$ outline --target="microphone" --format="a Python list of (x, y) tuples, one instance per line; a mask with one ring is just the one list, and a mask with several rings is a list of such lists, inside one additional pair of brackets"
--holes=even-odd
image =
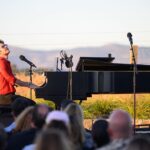
[(63, 49), (62, 51), (61, 49), (60, 54), (63, 59), (67, 59), (67, 54)]
[(72, 54), (69, 58), (66, 52), (62, 50), (61, 49), (60, 54), (62, 58), (59, 60), (62, 60), (60, 61), (65, 60), (65, 64), (67, 68), (69, 68), (73, 66), (73, 62), (72, 61), (73, 56)]
[(128, 35), (127, 36), (129, 40), (131, 45), (133, 44), (132, 34), (130, 32), (126, 34)]
[(32, 62), (25, 58), (26, 57), (22, 55), (21, 54), (19, 58), (21, 59), (21, 60), (26, 62), (27, 63), (31, 66), (36, 68), (36, 67)]

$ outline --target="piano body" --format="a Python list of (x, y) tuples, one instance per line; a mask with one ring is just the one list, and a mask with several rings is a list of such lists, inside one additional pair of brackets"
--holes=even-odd
[[(84, 57), (80, 57), (80, 59), (78, 63), (76, 68), (76, 72), (72, 72), (72, 99), (75, 100), (85, 100), (93, 94), (113, 94), (118, 94), (133, 93), (133, 65), (131, 64), (124, 64), (112, 63), (112, 62), (114, 58), (110, 57), (98, 58)], [(45, 72), (46, 79), (46, 83), (35, 91), (36, 97), (39, 98), (44, 98), (44, 99), (53, 101), (55, 104), (59, 105), (62, 100), (67, 99), (68, 85), (68, 81), (69, 73), (67, 72)], [(136, 75), (136, 93), (150, 93), (150, 65), (137, 65), (137, 68), (138, 72)]]

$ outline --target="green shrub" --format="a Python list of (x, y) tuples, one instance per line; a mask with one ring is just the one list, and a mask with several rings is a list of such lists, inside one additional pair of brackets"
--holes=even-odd
[[(103, 99), (104, 98), (93, 100), (92, 101), (92, 97), (90, 102), (88, 101), (83, 102), (82, 106), (84, 113), (84, 117), (87, 118), (92, 119), (104, 116), (108, 116), (114, 109), (122, 109), (127, 111), (133, 118), (134, 116), (134, 102), (133, 97), (131, 94), (130, 96), (113, 98), (114, 97), (108, 98), (110, 97)], [(146, 95), (138, 95), (136, 98), (136, 118), (139, 119), (150, 119), (150, 96), (145, 94)]]
[(83, 105), (84, 115), (85, 118), (96, 118), (104, 116), (108, 116), (110, 113), (111, 112), (116, 108), (117, 108), (117, 103), (114, 101), (102, 100), (98, 100), (93, 103), (88, 105)]

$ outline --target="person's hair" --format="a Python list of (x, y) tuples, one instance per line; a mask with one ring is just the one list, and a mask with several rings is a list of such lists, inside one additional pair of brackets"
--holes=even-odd
[(96, 144), (96, 145), (98, 148), (103, 146), (109, 143), (110, 141), (109, 135), (108, 132), (108, 123), (107, 121), (103, 119), (98, 119), (100, 120), (95, 121), (92, 127), (92, 131), (91, 131), (93, 139)]
[(37, 128), (42, 128), (45, 123), (45, 120), (47, 115), (51, 110), (52, 112), (52, 109), (46, 105), (42, 104), (38, 104), (40, 105), (36, 105), (34, 108), (32, 116), (32, 121)]
[(83, 125), (83, 113), (81, 108), (78, 104), (72, 103), (73, 104), (69, 104), (65, 110), (65, 112), (69, 115), (70, 121), (71, 132), (72, 142), (77, 146), (81, 147), (85, 139), (84, 135), (85, 133), (85, 131)]
[[(2, 40), (0, 40), (0, 44), (4, 44), (4, 41)], [(1, 51), (0, 49), (0, 53), (1, 55)]]
[(15, 101), (17, 99), (21, 100), (25, 100), (28, 104), (28, 105), (33, 106), (31, 105), (36, 105), (36, 102), (31, 99), (28, 98), (20, 95), (16, 95), (16, 94), (12, 96), (12, 101)]
[(68, 124), (68, 126), (62, 121), (56, 120), (52, 120), (52, 121), (44, 126), (44, 130), (50, 129), (54, 129), (62, 131), (65, 135), (69, 137), (70, 135), (70, 129)]
[(4, 44), (4, 41), (2, 40), (0, 40), (0, 43), (3, 44)]
[(32, 115), (34, 108), (34, 106), (30, 106), (28, 107), (22, 111), (20, 115), (16, 118), (15, 122), (16, 124), (16, 128), (15, 126), (14, 132), (22, 132), (22, 131), (30, 129), (32, 127), (31, 124), (32, 119)]
[(72, 146), (70, 141), (61, 131), (53, 129), (54, 130), (52, 130), (48, 129), (50, 130), (45, 130), (40, 133), (39, 134), (36, 139), (35, 142), (36, 146), (35, 150), (74, 150), (73, 146)]
[(63, 110), (70, 104), (75, 102), (72, 100), (63, 100), (61, 103), (61, 110)]
[(32, 101), (30, 101), (30, 100), (23, 97), (18, 96), (20, 97), (15, 97), (15, 98), (11, 105), (11, 108), (14, 116), (17, 117), (23, 110), (29, 106), (32, 106), (36, 104)]
[(148, 137), (144, 136), (146, 137), (140, 136), (134, 136), (130, 142), (129, 143), (126, 150), (149, 150), (150, 148), (150, 138), (147, 136)]

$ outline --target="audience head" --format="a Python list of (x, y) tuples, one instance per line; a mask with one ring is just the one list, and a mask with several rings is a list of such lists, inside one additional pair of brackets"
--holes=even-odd
[(133, 137), (129, 144), (127, 148), (127, 150), (149, 150), (150, 148), (150, 141), (149, 137), (145, 138), (147, 137), (138, 136), (134, 136), (136, 137)]
[(80, 147), (83, 143), (85, 139), (84, 134), (85, 136), (85, 131), (83, 125), (83, 113), (81, 108), (78, 104), (74, 103), (71, 104), (70, 104), (66, 107), (65, 111), (69, 116), (70, 121), (71, 135), (72, 140), (75, 145)]
[(52, 108), (48, 107), (49, 106), (42, 104), (38, 104), (40, 105), (36, 105), (34, 108), (32, 116), (32, 122), (33, 122), (32, 126), (36, 128), (42, 128), (45, 123), (45, 120), (47, 115), (51, 110), (52, 112)]
[(46, 118), (46, 122), (47, 124), (54, 120), (61, 121), (65, 123), (67, 126), (69, 123), (69, 118), (67, 114), (68, 113), (66, 113), (62, 111), (54, 110), (56, 111), (53, 111), (49, 113), (48, 114)]
[(15, 121), (16, 125), (15, 130), (14, 128), (14, 132), (22, 132), (22, 131), (30, 129), (32, 126), (31, 125), (32, 119), (32, 115), (34, 108), (34, 106), (30, 106), (26, 108), (21, 112), (21, 113), (16, 119)]
[(52, 130), (48, 129), (50, 130), (45, 130), (40, 133), (37, 137), (36, 142), (35, 140), (36, 145), (36, 149), (34, 150), (74, 150), (74, 149), (71, 144), (69, 140), (61, 131), (55, 130), (54, 129)]
[(108, 123), (107, 121), (103, 119), (98, 119), (100, 120), (95, 121), (92, 127), (92, 133), (91, 131), (93, 139), (96, 144), (96, 145), (98, 148), (103, 146), (109, 143), (110, 141), (109, 135), (108, 132)]
[(26, 97), (18, 95), (13, 95), (12, 97), (12, 101), (15, 101), (17, 99), (26, 101), (26, 102), (29, 106), (36, 105), (35, 101), (32, 100)]
[(69, 104), (66, 108), (65, 111), (69, 116), (71, 122), (72, 119), (76, 119), (80, 125), (81, 126), (83, 127), (83, 118), (84, 120), (83, 116), (83, 112), (81, 107), (79, 107), (81, 106), (75, 103), (73, 103)]
[(129, 138), (132, 134), (132, 121), (130, 115), (125, 111), (121, 110), (117, 109), (119, 110), (114, 110), (111, 114), (109, 118), (109, 131), (111, 139)]
[(33, 101), (23, 97), (19, 96), (16, 96), (13, 98), (14, 100), (11, 105), (13, 117), (16, 118), (23, 110), (29, 106), (31, 106), (35, 105), (35, 101), (34, 103)]
[(70, 104), (75, 102), (72, 100), (63, 100), (61, 103), (61, 110), (65, 110), (65, 108)]
[(61, 131), (66, 134), (69, 138), (70, 134), (70, 124), (68, 115), (64, 112), (60, 111), (56, 111), (58, 110), (54, 111), (53, 111), (48, 114), (46, 118), (46, 124), (44, 128), (45, 129), (56, 129)]

